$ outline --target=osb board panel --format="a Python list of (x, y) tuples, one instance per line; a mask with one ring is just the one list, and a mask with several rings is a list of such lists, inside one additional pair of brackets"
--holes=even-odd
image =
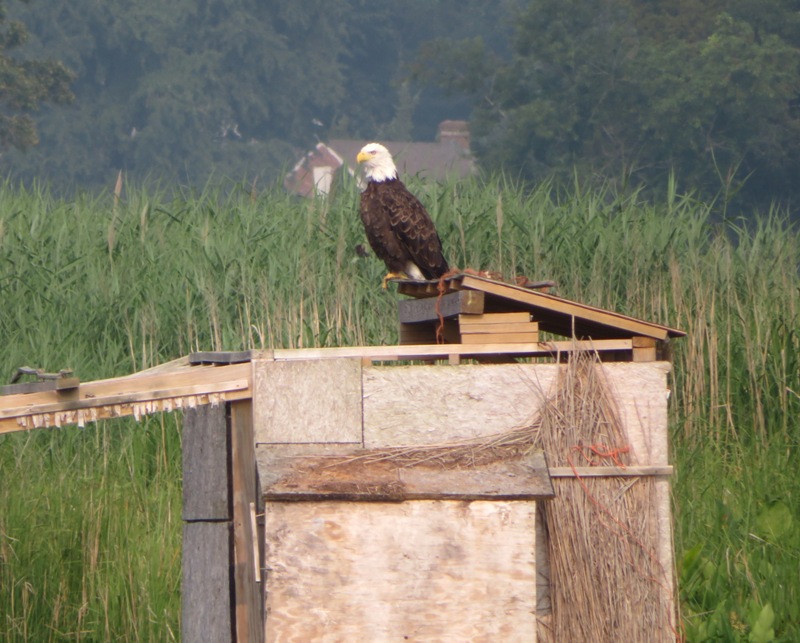
[(415, 501), (402, 503), (355, 503), (339, 502), (297, 503), (269, 502), (266, 507), (267, 616), (265, 641), (478, 641), (531, 642), (536, 640), (535, 501)]
[(395, 501), (426, 499), (477, 500), (532, 500), (553, 497), (553, 489), (543, 452), (535, 451), (513, 458), (504, 458), (466, 466), (462, 463), (446, 466), (439, 460), (401, 466), (386, 459), (374, 460), (359, 458), (357, 453), (334, 459), (326, 456), (285, 458), (274, 461), (275, 481), (263, 488), (266, 500), (316, 501), (320, 500)]
[[(366, 448), (444, 443), (499, 433), (528, 424), (555, 385), (559, 368), (567, 367), (554, 364), (515, 364), (511, 365), (408, 366), (363, 367), (364, 444)], [(667, 438), (667, 374), (671, 366), (665, 362), (645, 363), (604, 363), (595, 367), (603, 369), (608, 384), (615, 397), (637, 463), (641, 465), (668, 465)]]
[(362, 439), (361, 400), (361, 362), (356, 359), (338, 359), (334, 360), (283, 361), (255, 360), (253, 366), (254, 431), (256, 443), (360, 443)]
[(635, 457), (634, 461), (642, 465), (669, 465), (668, 452), (668, 399), (667, 376), (672, 366), (667, 362), (633, 363), (614, 363), (606, 362), (602, 367), (612, 390)]
[(555, 380), (558, 366), (553, 364), (518, 364), (514, 365), (488, 365), (363, 367), (364, 435), (366, 448), (406, 445), (434, 444), (484, 436), (524, 426), (529, 422)]

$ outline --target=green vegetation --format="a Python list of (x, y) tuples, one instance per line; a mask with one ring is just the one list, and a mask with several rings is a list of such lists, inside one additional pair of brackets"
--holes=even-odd
[(60, 60), (73, 74), (74, 106), (38, 110), (35, 121), (42, 143), (24, 154), (13, 150), (0, 157), (0, 176), (28, 182), (44, 179), (63, 192), (111, 187), (120, 170), (138, 184), (153, 177), (202, 187), (212, 178), (257, 176), (262, 185), (275, 180), (321, 139), (433, 140), (439, 121), (456, 118), (470, 119), (474, 154), (486, 175), (500, 171), (537, 183), (552, 175), (568, 183), (577, 166), (581, 176), (659, 186), (670, 173), (708, 199), (723, 187), (738, 196), (734, 204), (742, 213), (768, 209), (773, 200), (796, 208), (800, 188), (800, 23), (796, 0), (600, 0), (499, 0), (404, 0), (401, 8), (391, 0), (268, 0), (175, 0), (166, 4), (158, 0), (52, 0), (36, 2), (0, 1), (10, 17), (25, 24), (31, 39), (18, 43), (19, 27), (0, 31), (2, 77), (0, 115), (16, 114), (14, 71), (27, 65), (61, 91), (67, 79), (63, 68), (51, 66), (49, 75), (31, 61)]
[(120, 169), (139, 182), (155, 177), (203, 186), (211, 176), (238, 177), (248, 174), (271, 182), (323, 137), (412, 138), (433, 139), (438, 121), (467, 114), (462, 101), (433, 96), (434, 90), (403, 87), (404, 62), (413, 56), (421, 40), (443, 33), (459, 36), (485, 32), (503, 16), (479, 0), (405, 0), (401, 10), (390, 0), (357, 1), (353, 0), (209, 0), (139, 1), (49, 0), (45, 2), (8, 2), (8, 12), (27, 26), (32, 39), (17, 55), (61, 59), (74, 73), (74, 107), (42, 111), (37, 119), (42, 144), (25, 154), (13, 153), (0, 159), (2, 175), (30, 181), (44, 178), (61, 189), (85, 189), (111, 186)]
[[(680, 194), (671, 182), (656, 205), (633, 193), (574, 186), (566, 193), (544, 185), (529, 193), (499, 178), (488, 183), (412, 184), (434, 216), (452, 264), (557, 281), (561, 295), (688, 330), (689, 337), (675, 342), (671, 401), (677, 547), (683, 616), (688, 640), (791, 641), (800, 639), (800, 479), (796, 474), (800, 436), (800, 235), (774, 210), (748, 225), (716, 216), (712, 206)], [(328, 201), (296, 201), (275, 190), (253, 195), (249, 187), (171, 195), (126, 187), (117, 203), (112, 195), (61, 200), (41, 189), (0, 188), (0, 368), (4, 380), (20, 365), (36, 366), (52, 371), (69, 366), (84, 380), (129, 373), (196, 350), (395, 343), (395, 294), (381, 290), (382, 263), (354, 252), (365, 241), (356, 212), (357, 191), (345, 182)], [(4, 640), (169, 640), (180, 636), (180, 418), (166, 415), (142, 422), (120, 421), (0, 437), (0, 637)]]
[(25, 149), (38, 143), (38, 137), (31, 113), (43, 103), (63, 104), (71, 101), (73, 97), (68, 88), (74, 76), (60, 62), (43, 60), (17, 60), (13, 55), (28, 40), (28, 32), (21, 22), (7, 19), (5, 0), (0, 0), (0, 102), (0, 152), (6, 152), (10, 148)]
[(555, 174), (568, 180), (576, 166), (585, 177), (599, 175), (604, 180), (625, 175), (631, 181), (660, 186), (668, 172), (674, 171), (682, 184), (712, 196), (722, 187), (740, 192), (737, 206), (756, 204), (765, 210), (773, 200), (796, 203), (800, 136), (800, 48), (800, 22), (794, 1), (784, 0), (756, 3), (745, 0), (601, 0), (541, 0), (517, 3), (508, 12), (515, 30), (507, 53), (499, 52), (478, 38), (459, 40), (450, 34), (422, 45), (416, 76), (471, 99), (473, 148), (484, 171), (504, 170), (538, 182)]

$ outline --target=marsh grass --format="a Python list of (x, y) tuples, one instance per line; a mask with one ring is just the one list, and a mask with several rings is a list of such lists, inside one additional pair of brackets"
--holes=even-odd
[[(686, 633), (691, 640), (765, 640), (800, 639), (800, 497), (796, 466), (800, 434), (800, 237), (779, 211), (765, 213), (746, 224), (715, 216), (715, 206), (678, 193), (671, 182), (657, 204), (638, 195), (576, 184), (566, 192), (545, 184), (531, 191), (499, 178), (442, 184), (408, 181), (433, 214), (452, 265), (557, 281), (560, 295), (684, 329), (689, 337), (674, 342), (671, 404), (673, 455), (678, 471), (675, 482), (676, 537)], [(0, 187), (0, 372), (4, 381), (22, 364), (54, 371), (70, 366), (83, 381), (133, 372), (196, 350), (396, 343), (396, 294), (379, 289), (384, 267), (373, 257), (360, 257), (354, 249), (365, 241), (357, 215), (357, 189), (346, 179), (328, 200), (300, 201), (273, 189), (254, 195), (251, 185), (170, 193), (124, 185), (119, 193), (59, 200), (43, 188)], [(137, 424), (127, 421), (0, 437), (0, 638), (11, 640), (168, 640), (179, 636), (180, 518), (180, 417), (166, 416)]]

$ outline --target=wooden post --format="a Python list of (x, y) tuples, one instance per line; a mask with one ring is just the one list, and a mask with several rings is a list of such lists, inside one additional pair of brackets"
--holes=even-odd
[(231, 575), (230, 562), (231, 540), (231, 515), (229, 485), (229, 443), (225, 406), (212, 407), (207, 405), (186, 410), (182, 440), (183, 454), (183, 512), (182, 607), (182, 640), (186, 643), (213, 641), (233, 641), (233, 623), (231, 617)]
[(183, 516), (182, 639), (185, 643), (203, 642), (260, 643), (263, 639), (263, 600), (255, 579), (257, 566), (250, 503), (255, 503), (257, 483), (251, 402), (247, 400), (215, 407), (203, 406), (187, 410), (184, 421), (183, 442)]
[(253, 430), (252, 402), (248, 400), (231, 404), (230, 423), (232, 465), (234, 572), (236, 639), (238, 643), (259, 643), (263, 640), (264, 630), (262, 593), (256, 581), (256, 572), (260, 562), (257, 558), (258, 546), (257, 537), (254, 533), (250, 507), (258, 506), (255, 446)]

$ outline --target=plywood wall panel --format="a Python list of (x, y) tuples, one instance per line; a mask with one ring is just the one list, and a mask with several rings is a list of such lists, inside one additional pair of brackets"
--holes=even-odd
[(434, 444), (489, 435), (527, 425), (555, 380), (558, 366), (554, 365), (515, 364), (511, 365), (492, 365), (365, 367), (363, 375), (365, 444), (366, 448), (406, 445)]
[(267, 613), (266, 641), (478, 641), (531, 642), (536, 640), (535, 501), (416, 501), (401, 503), (358, 503), (336, 502), (302, 503), (266, 503)]
[(256, 443), (360, 443), (362, 439), (361, 404), (361, 362), (356, 359), (334, 359), (330, 360), (279, 361), (259, 360), (253, 361), (254, 419)]

